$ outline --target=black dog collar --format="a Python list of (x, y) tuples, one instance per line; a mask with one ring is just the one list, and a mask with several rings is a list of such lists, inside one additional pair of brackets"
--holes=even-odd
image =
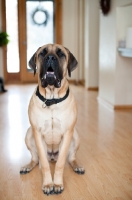
[(45, 108), (46, 106), (50, 106), (54, 104), (60, 103), (61, 102), (67, 98), (69, 94), (69, 87), (68, 89), (65, 96), (63, 98), (57, 99), (47, 99), (42, 96), (39, 92), (39, 87), (38, 85), (36, 92), (36, 96), (38, 96), (40, 100), (44, 102), (44, 103), (42, 107)]

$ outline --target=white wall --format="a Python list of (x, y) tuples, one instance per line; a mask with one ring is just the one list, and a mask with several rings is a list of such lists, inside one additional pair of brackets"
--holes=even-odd
[(63, 35), (62, 33), (63, 39), (63, 45), (70, 49), (71, 51), (76, 57), (79, 63), (78, 68), (73, 73), (71, 79), (78, 81), (80, 80), (84, 80), (85, 78), (85, 84), (86, 88), (94, 88), (98, 87), (98, 78), (99, 76), (98, 72), (99, 66), (98, 67), (99, 41), (99, 2), (96, 0), (63, 0)]
[[(99, 56), (99, 68), (100, 66), (99, 73), (99, 99), (101, 99), (105, 101), (114, 107), (114, 106), (123, 105), (132, 105), (132, 59), (130, 58), (124, 58), (120, 56), (119, 55), (117, 50), (118, 44), (118, 42), (120, 38), (120, 33), (119, 26), (122, 26), (123, 23), (122, 18), (119, 17), (119, 12), (117, 11), (117, 7), (124, 6), (128, 5), (128, 4), (132, 3), (132, 0), (114, 0), (116, 1), (112, 1), (111, 11), (110, 12), (107, 16), (103, 16), (102, 12), (101, 14), (100, 12), (100, 35)], [(126, 19), (124, 22), (127, 23)]]
[[(120, 56), (117, 52), (116, 57), (116, 71), (115, 76), (116, 74), (115, 85), (115, 105), (132, 105), (132, 58), (127, 58)], [(117, 21), (116, 19), (117, 35), (117, 45), (118, 47), (118, 42), (123, 39), (126, 40), (127, 30), (128, 27), (132, 27), (132, 4), (131, 6), (129, 5), (130, 6), (121, 7), (117, 7), (116, 11)]]
[[(78, 55), (78, 1), (76, 0), (63, 0), (63, 4), (62, 2), (63, 7), (62, 8), (63, 12), (62, 21), (62, 28), (63, 26), (62, 33), (62, 44), (70, 50), (76, 58), (78, 61), (79, 56)], [(73, 73), (72, 71), (71, 79), (79, 80), (78, 79), (78, 67)]]
[[(0, 46), (0, 76), (3, 77), (3, 58), (2, 60), (3, 57), (2, 52), (2, 48)], [(2, 27), (1, 20), (2, 16), (1, 18), (1, 0), (0, 1), (0, 33), (2, 31)]]
[(114, 88), (115, 82), (114, 84), (115, 79), (114, 78), (115, 74), (116, 58), (116, 49), (115, 45), (116, 41), (116, 34), (115, 15), (114, 6), (114, 0), (111, 7), (111, 11), (107, 16), (103, 16), (102, 12), (100, 10), (100, 31), (99, 57), (99, 98), (100, 98), (107, 101), (109, 103), (114, 104)]
[(94, 88), (98, 87), (99, 68), (98, 62), (99, 64), (99, 2), (96, 0), (85, 0), (85, 44), (84, 42), (85, 48), (84, 56), (85, 54), (85, 82), (86, 80), (85, 86), (88, 88)]

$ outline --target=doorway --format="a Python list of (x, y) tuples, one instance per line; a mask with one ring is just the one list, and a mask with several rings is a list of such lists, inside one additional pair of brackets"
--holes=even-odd
[(61, 0), (11, 0), (13, 1), (7, 0), (3, 1), (4, 12), (3, 17), (4, 15), (5, 20), (3, 20), (5, 27), (5, 29), (9, 35), (10, 39), (9, 46), (8, 44), (4, 53), (4, 64), (5, 64), (4, 68), (5, 82), (37, 82), (37, 76), (34, 77), (33, 72), (28, 66), (28, 61), (39, 47), (43, 45), (48, 43), (52, 43), (56, 42), (61, 44), (61, 13), (62, 15), (61, 9), (62, 7)]

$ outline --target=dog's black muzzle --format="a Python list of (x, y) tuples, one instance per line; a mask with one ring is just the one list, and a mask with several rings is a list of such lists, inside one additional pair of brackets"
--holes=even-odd
[(50, 54), (45, 57), (43, 66), (41, 66), (41, 70), (40, 75), (41, 83), (42, 87), (47, 87), (48, 85), (52, 86), (53, 85), (57, 88), (59, 88), (61, 85), (62, 75), (62, 71), (60, 67), (59, 66), (59, 62), (56, 56), (52, 54)]

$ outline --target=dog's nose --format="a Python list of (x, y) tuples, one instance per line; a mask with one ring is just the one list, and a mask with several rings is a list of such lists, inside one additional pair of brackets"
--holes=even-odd
[(56, 60), (56, 57), (53, 55), (48, 55), (46, 58), (46, 60), (51, 61)]

